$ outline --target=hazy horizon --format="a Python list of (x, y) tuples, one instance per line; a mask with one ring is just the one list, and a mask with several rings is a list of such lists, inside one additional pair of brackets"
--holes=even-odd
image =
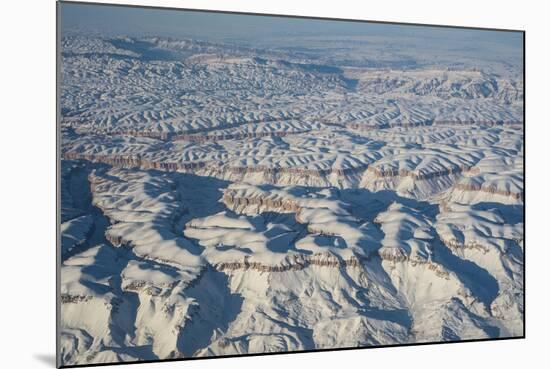
[(278, 41), (284, 40), (285, 44), (304, 42), (311, 37), (333, 39), (344, 37), (363, 40), (383, 41), (391, 48), (394, 43), (412, 45), (418, 52), (445, 53), (457, 49), (484, 59), (498, 55), (499, 58), (515, 58), (523, 52), (523, 33), (514, 31), (501, 31), (414, 25), (316, 19), (308, 19), (279, 16), (259, 16), (210, 12), (206, 11), (163, 9), (106, 5), (61, 3), (61, 21), (63, 34), (77, 33), (98, 34), (107, 37), (124, 35), (129, 36), (155, 36), (179, 38), (190, 38), (218, 42), (234, 42), (257, 46), (277, 45)]

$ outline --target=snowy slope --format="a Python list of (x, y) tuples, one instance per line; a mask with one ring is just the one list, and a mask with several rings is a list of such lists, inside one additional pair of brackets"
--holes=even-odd
[[(453, 62), (442, 56), (428, 55), (416, 58), (382, 51), (374, 39), (370, 49), (337, 40), (323, 42), (323, 53), (310, 49), (260, 48), (187, 39), (80, 36), (69, 35), (62, 39), (61, 138), (61, 257), (61, 357), (65, 365), (316, 349), (519, 336), (523, 334), (523, 226), (524, 178), (523, 85), (519, 65), (511, 62), (477, 61), (469, 56)], [(306, 44), (319, 46), (318, 39), (310, 38)]]

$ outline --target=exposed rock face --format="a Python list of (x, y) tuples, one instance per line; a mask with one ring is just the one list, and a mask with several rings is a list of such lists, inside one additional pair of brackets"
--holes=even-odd
[(464, 121), (456, 120), (451, 121), (447, 120), (439, 120), (435, 119), (434, 124), (446, 126), (468, 126), (472, 125), (483, 126), (496, 127), (501, 126), (505, 126), (516, 129), (522, 129), (523, 125), (523, 122), (518, 120), (508, 121), (495, 121), (489, 120), (485, 121), (481, 120), (462, 120)]
[(485, 254), (489, 252), (489, 249), (483, 245), (478, 243), (474, 241), (471, 241), (467, 243), (462, 243), (460, 242), (455, 238), (451, 239), (442, 239), (442, 241), (445, 245), (451, 249), (456, 251), (460, 251), (466, 249), (476, 250), (480, 251)]
[[(189, 132), (161, 132), (149, 131), (127, 130), (100, 130), (93, 133), (97, 135), (112, 136), (124, 136), (143, 137), (166, 141), (186, 141), (200, 143), (215, 142), (225, 140), (238, 140), (268, 137), (283, 137), (295, 134), (306, 134), (312, 130), (279, 131), (257, 132), (236, 132), (234, 133), (228, 132), (224, 134), (215, 134), (201, 133), (201, 130), (193, 130)], [(249, 122), (232, 125), (234, 127), (246, 124), (274, 122), (279, 120), (274, 119), (258, 122)], [(87, 133), (77, 129), (76, 133)], [(68, 124), (67, 127), (72, 127), (74, 124)], [(206, 132), (211, 131), (208, 128)]]
[(228, 172), (233, 174), (237, 174), (245, 176), (248, 174), (261, 173), (268, 177), (271, 176), (283, 174), (289, 174), (298, 177), (324, 177), (331, 174), (344, 175), (349, 173), (362, 172), (365, 168), (332, 169), (328, 170), (318, 170), (294, 168), (273, 168), (262, 166), (256, 166), (254, 167), (236, 167), (222, 168), (219, 172)]
[(281, 265), (266, 265), (259, 262), (249, 262), (246, 258), (240, 261), (221, 263), (215, 265), (215, 268), (221, 271), (230, 270), (230, 271), (241, 270), (250, 270), (269, 273), (301, 270), (308, 267), (313, 266), (336, 268), (361, 267), (361, 260), (357, 257), (352, 257), (347, 260), (342, 260), (329, 253), (308, 256), (300, 255), (295, 255)]
[(210, 141), (214, 142), (224, 140), (238, 140), (258, 138), (267, 137), (284, 137), (293, 134), (304, 134), (310, 131), (305, 130), (303, 131), (288, 132), (282, 131), (262, 132), (240, 133), (236, 133), (232, 134), (230, 133), (222, 135), (178, 135), (173, 138), (175, 140), (196, 142), (201, 143), (205, 143)]
[(195, 163), (184, 163), (158, 162), (143, 159), (139, 156), (94, 155), (89, 155), (72, 152), (68, 152), (63, 155), (67, 160), (84, 160), (97, 163), (103, 163), (111, 165), (115, 167), (128, 168), (155, 169), (167, 171), (191, 171), (203, 168), (208, 164), (203, 162)]
[(88, 301), (93, 298), (93, 296), (79, 295), (62, 294), (61, 297), (61, 302), (62, 304), (73, 303), (79, 303)]
[(383, 260), (385, 260), (397, 262), (402, 262), (408, 260), (409, 256), (406, 251), (402, 248), (398, 247), (389, 247), (385, 246), (380, 249), (378, 253)]
[[(117, 167), (126, 168), (154, 169), (168, 171), (199, 173), (206, 171), (224, 179), (228, 175), (237, 175), (243, 177), (257, 173), (262, 174), (263, 178), (277, 178), (277, 176), (286, 175), (296, 178), (299, 183), (299, 178), (306, 178), (310, 177), (323, 178), (333, 175), (343, 177), (367, 172), (369, 176), (380, 179), (404, 178), (409, 177), (416, 181), (432, 180), (437, 178), (469, 173), (474, 174), (479, 173), (479, 168), (463, 165), (430, 172), (416, 172), (404, 169), (382, 169), (370, 166), (341, 169), (317, 170), (290, 168), (272, 168), (263, 166), (247, 167), (224, 167), (218, 168), (206, 162), (183, 163), (175, 162), (158, 162), (145, 159), (138, 156), (90, 155), (71, 152), (67, 152), (63, 156), (69, 160), (86, 160), (91, 162), (104, 163)], [(476, 191), (512, 197), (516, 199), (523, 199), (523, 192), (515, 192), (500, 190), (492, 186), (485, 186), (473, 184), (459, 184), (453, 185), (457, 190), (468, 191)]]
[(223, 196), (223, 202), (228, 208), (238, 212), (242, 211), (238, 209), (242, 209), (250, 207), (256, 207), (258, 212), (273, 211), (284, 213), (299, 213), (301, 208), (299, 204), (295, 201), (278, 197), (260, 196), (262, 195), (249, 198), (245, 197), (238, 197), (237, 192), (231, 189), (225, 189)]
[(132, 245), (131, 241), (127, 240), (121, 235), (114, 234), (111, 232), (107, 231), (105, 234), (105, 238), (114, 246), (119, 247), (132, 247)]
[(345, 126), (351, 129), (363, 131), (378, 129), (397, 128), (395, 127), (408, 128), (425, 126), (429, 126), (433, 124), (433, 119), (426, 119), (428, 120), (421, 121), (401, 122), (397, 122), (389, 124), (380, 125), (376, 124), (365, 124), (364, 122), (358, 123), (347, 123)]
[(501, 190), (493, 186), (484, 186), (480, 184), (463, 184), (457, 183), (459, 184), (454, 185), (454, 188), (459, 190), (466, 191), (477, 191), (491, 194), (495, 194), (508, 197), (511, 197), (518, 200), (524, 200), (524, 192), (522, 191), (518, 192), (514, 192), (509, 190)]
[(379, 178), (400, 177), (410, 177), (415, 180), (423, 180), (432, 179), (437, 177), (448, 176), (454, 174), (469, 172), (475, 173), (478, 169), (465, 165), (461, 165), (456, 167), (450, 168), (446, 168), (435, 171), (422, 173), (414, 172), (409, 170), (403, 169), (380, 169), (375, 167), (371, 167), (367, 168), (367, 171), (374, 173), (375, 176)]

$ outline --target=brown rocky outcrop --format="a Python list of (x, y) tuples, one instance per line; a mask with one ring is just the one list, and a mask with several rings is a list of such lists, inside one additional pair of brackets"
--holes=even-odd
[(407, 254), (405, 250), (400, 247), (381, 247), (378, 251), (378, 253), (381, 259), (384, 260), (396, 262), (401, 262), (405, 261), (409, 259), (409, 255)]
[[(414, 122), (410, 121), (406, 122), (394, 122), (382, 125), (372, 124), (368, 124), (367, 122), (357, 123), (354, 122), (350, 123), (339, 124), (339, 126), (350, 128), (356, 130), (362, 130), (367, 131), (374, 130), (387, 129), (399, 127), (406, 128), (422, 127), (434, 125), (463, 126), (487, 126), (491, 127), (496, 126), (504, 126), (518, 129), (523, 127), (523, 122), (519, 121), (505, 121), (501, 122), (493, 121), (478, 121), (470, 120), (466, 121), (452, 120), (438, 120), (426, 119), (428, 120)], [(325, 124), (331, 124), (327, 121), (321, 121)]]
[(288, 132), (284, 131), (262, 132), (254, 132), (232, 133), (213, 135), (185, 134), (173, 136), (172, 140), (177, 141), (181, 140), (195, 142), (199, 143), (212, 142), (224, 140), (240, 140), (250, 138), (275, 137), (282, 137), (295, 134), (300, 134), (309, 132), (309, 130), (305, 130), (301, 131), (294, 131)]
[(217, 270), (222, 271), (231, 270), (229, 271), (242, 270), (253, 270), (261, 272), (280, 272), (301, 270), (311, 266), (315, 266), (339, 268), (357, 267), (361, 266), (362, 262), (369, 259), (365, 257), (360, 258), (357, 256), (350, 257), (349, 259), (340, 259), (329, 253), (310, 255), (295, 255), (288, 262), (275, 265), (271, 265), (258, 262), (249, 261), (247, 257), (240, 261), (218, 263), (214, 266)]
[(409, 122), (391, 123), (382, 125), (363, 123), (348, 123), (344, 124), (345, 127), (350, 128), (356, 130), (367, 131), (385, 129), (401, 127), (404, 128), (411, 128), (424, 126), (428, 126), (432, 125), (433, 121), (431, 120), (425, 120), (427, 121)]
[(207, 162), (194, 162), (188, 163), (176, 162), (154, 161), (144, 159), (139, 155), (114, 155), (92, 154), (85, 154), (69, 151), (63, 154), (63, 158), (70, 160), (86, 160), (92, 162), (109, 164), (115, 167), (130, 168), (153, 169), (168, 171), (192, 172), (202, 169), (207, 169), (218, 174), (220, 176), (227, 173), (239, 175), (243, 175), (255, 173), (262, 173), (265, 175), (273, 176), (283, 174), (289, 174), (304, 177), (324, 177), (333, 173), (341, 176), (364, 171), (367, 166), (339, 169), (330, 169), (324, 170), (320, 169), (284, 168), (262, 166), (248, 167), (216, 167)]
[(472, 125), (481, 126), (505, 126), (513, 128), (523, 128), (523, 122), (519, 121), (500, 121), (502, 122), (494, 121), (481, 121), (467, 120), (463, 121), (457, 120), (439, 120), (435, 119), (433, 123), (435, 125), (443, 125), (466, 126), (474, 126)]
[(113, 246), (118, 247), (132, 247), (132, 245), (130, 241), (124, 239), (122, 236), (118, 235), (113, 235), (112, 232), (106, 231), (105, 233), (105, 237)]
[(458, 251), (466, 249), (475, 250), (481, 251), (484, 255), (485, 254), (489, 252), (489, 248), (485, 246), (474, 241), (470, 241), (466, 243), (462, 243), (460, 242), (455, 238), (447, 239), (441, 238), (441, 240), (449, 249), (453, 250)]
[(297, 202), (293, 200), (280, 198), (281, 197), (271, 197), (257, 196), (248, 198), (246, 197), (237, 197), (235, 191), (230, 189), (225, 189), (223, 196), (223, 203), (229, 208), (234, 210), (238, 207), (256, 206), (265, 208), (267, 212), (272, 210), (283, 213), (298, 213), (301, 208)]
[[(297, 202), (291, 199), (286, 199), (278, 197), (255, 196), (250, 198), (244, 197), (237, 197), (234, 191), (229, 189), (225, 189), (223, 197), (223, 201), (226, 206), (234, 211), (239, 212), (238, 208), (243, 207), (254, 206), (258, 208), (259, 213), (268, 211), (272, 211), (280, 213), (295, 213), (295, 219), (298, 224), (306, 224), (308, 223), (301, 219), (300, 215), (302, 208)], [(308, 224), (307, 227), (308, 232), (311, 233), (329, 236), (335, 236), (335, 235), (320, 229), (313, 228)]]
[(160, 285), (152, 285), (146, 281), (138, 280), (134, 280), (122, 287), (123, 291), (128, 291), (135, 292), (144, 291), (147, 295), (152, 296), (157, 296), (168, 295), (170, 294), (162, 289), (171, 290), (178, 285), (181, 281), (175, 281), (171, 283), (168, 283)]
[(435, 272), (437, 276), (448, 280), (450, 279), (449, 272), (443, 269), (443, 267), (439, 264), (438, 264), (431, 262), (423, 262), (413, 261), (412, 264), (414, 266), (417, 264), (427, 264), (429, 269)]
[(382, 260), (388, 261), (394, 263), (404, 263), (406, 262), (415, 267), (419, 265), (426, 265), (430, 270), (434, 271), (437, 276), (446, 279), (450, 279), (449, 274), (441, 265), (428, 260), (417, 258), (411, 258), (402, 248), (396, 247), (383, 247), (378, 250), (378, 254)]
[[(65, 118), (62, 123), (63, 127), (74, 129), (77, 134), (89, 134), (105, 136), (112, 136), (117, 135), (139, 137), (145, 137), (167, 141), (174, 140), (184, 140), (188, 137), (200, 139), (200, 135), (195, 135), (201, 133), (229, 129), (233, 129), (241, 126), (275, 122), (282, 122), (302, 118), (297, 115), (286, 118), (271, 117), (256, 119), (244, 120), (229, 124), (221, 124), (216, 126), (168, 132), (150, 131), (145, 128), (141, 130), (124, 128), (108, 128), (104, 129), (95, 127), (91, 129), (94, 124), (79, 121), (75, 121)], [(283, 135), (295, 133), (304, 133), (310, 130), (291, 132), (282, 131), (269, 133), (267, 132), (249, 133), (252, 137), (263, 137), (258, 135)], [(225, 139), (235, 139), (241, 137), (238, 135), (243, 135), (242, 138), (248, 137), (247, 134), (237, 133), (235, 137), (229, 137)], [(211, 135), (209, 136), (202, 136), (214, 139), (225, 135)]]
[(508, 190), (501, 190), (494, 186), (485, 186), (481, 184), (463, 184), (459, 183), (459, 184), (454, 185), (454, 188), (459, 190), (466, 191), (474, 191), (483, 192), (487, 193), (500, 195), (502, 196), (511, 197), (518, 200), (524, 200), (524, 191), (515, 192)]
[[(294, 255), (292, 260), (287, 260), (283, 263), (272, 265), (259, 262), (249, 261), (247, 257), (239, 261), (227, 262), (222, 262), (214, 265), (214, 268), (221, 271), (254, 270), (254, 271), (270, 273), (292, 271), (299, 271), (311, 266), (316, 266), (332, 268), (352, 268), (361, 267), (363, 263), (370, 260), (373, 255), (363, 256), (353, 256), (347, 259), (340, 259), (328, 253), (312, 255)], [(413, 267), (419, 265), (425, 265), (431, 270), (435, 272), (437, 276), (445, 279), (449, 279), (449, 273), (440, 265), (427, 260), (409, 259), (408, 255), (403, 258), (396, 259), (390, 256), (386, 257), (384, 253), (378, 255), (383, 260), (388, 260), (396, 263), (405, 262), (409, 262)]]
[(62, 304), (73, 303), (87, 302), (93, 298), (93, 296), (87, 295), (80, 295), (62, 294), (61, 297), (61, 302)]
[(175, 162), (153, 161), (147, 159), (143, 159), (140, 155), (109, 155), (85, 154), (73, 152), (67, 152), (63, 154), (64, 159), (75, 160), (86, 160), (92, 162), (108, 164), (115, 167), (130, 168), (153, 169), (168, 171), (194, 171), (206, 167), (207, 163), (205, 162), (197, 162), (187, 163)]
[(63, 158), (71, 160), (86, 160), (92, 162), (109, 164), (115, 167), (130, 168), (153, 169), (166, 171), (193, 172), (201, 170), (208, 170), (213, 175), (222, 177), (227, 174), (231, 174), (243, 176), (249, 174), (262, 173), (266, 176), (272, 177), (286, 174), (295, 176), (301, 178), (313, 177), (320, 178), (324, 178), (331, 175), (346, 176), (361, 173), (365, 171), (369, 172), (379, 178), (404, 177), (411, 177), (415, 180), (425, 180), (443, 176), (468, 172), (475, 173), (480, 169), (464, 165), (427, 173), (418, 173), (410, 170), (402, 169), (387, 169), (383, 170), (366, 164), (348, 168), (311, 169), (299, 168), (290, 168), (261, 166), (247, 167), (220, 167), (208, 162), (178, 162), (156, 161), (142, 158), (141, 155), (120, 155), (86, 154), (70, 151), (63, 153)]
[(224, 168), (223, 171), (234, 174), (243, 175), (255, 173), (262, 173), (270, 176), (288, 174), (302, 177), (318, 177), (322, 178), (334, 174), (341, 176), (354, 174), (363, 172), (367, 167), (367, 164), (359, 166), (348, 168), (313, 169), (295, 168), (269, 167), (265, 166), (245, 167), (234, 167)]
[(438, 177), (468, 172), (475, 173), (480, 170), (477, 168), (465, 165), (461, 165), (455, 167), (442, 169), (442, 170), (425, 173), (418, 173), (410, 170), (404, 169), (387, 169), (383, 170), (375, 167), (376, 166), (369, 166), (366, 171), (373, 173), (377, 177), (381, 178), (400, 177), (411, 177), (415, 180), (421, 180), (432, 179)]

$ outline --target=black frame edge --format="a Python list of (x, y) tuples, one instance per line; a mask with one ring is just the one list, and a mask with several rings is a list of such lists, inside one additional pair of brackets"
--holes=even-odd
[(524, 188), (523, 211), (523, 236), (524, 240), (523, 251), (523, 334), (522, 338), (526, 338), (526, 259), (527, 261), (526, 254), (526, 233), (526, 206), (527, 202), (526, 169), (527, 156), (526, 154), (527, 150), (526, 139), (526, 30), (522, 31), (523, 37), (523, 109), (523, 139), (524, 149), (523, 157), (524, 155), (523, 166), (523, 184)]
[(55, 52), (56, 60), (56, 73), (55, 78), (56, 84), (55, 88), (56, 104), (56, 141), (55, 146), (56, 154), (56, 162), (55, 166), (56, 170), (56, 245), (56, 287), (55, 285), (56, 295), (55, 299), (56, 303), (56, 331), (55, 364), (58, 368), (62, 367), (60, 354), (61, 316), (61, 300), (60, 296), (61, 278), (61, 190), (61, 134), (60, 130), (61, 126), (61, 112), (60, 93), (61, 85), (60, 81), (61, 71), (61, 49), (60, 45), (61, 37), (61, 2), (57, 1), (55, 5), (56, 19), (55, 25), (56, 27), (56, 48)]

